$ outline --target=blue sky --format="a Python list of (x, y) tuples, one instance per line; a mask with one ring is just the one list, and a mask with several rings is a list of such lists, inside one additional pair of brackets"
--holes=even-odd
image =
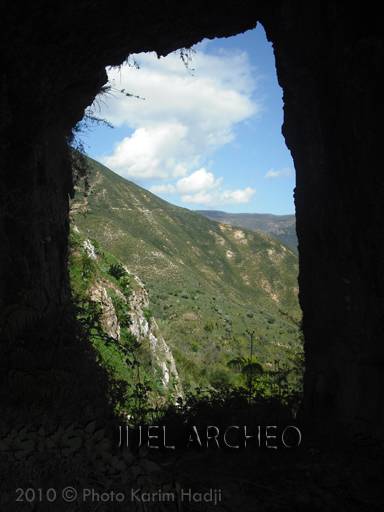
[[(175, 204), (192, 209), (217, 209), (233, 212), (248, 212), (286, 214), (294, 212), (293, 194), (295, 175), (292, 159), (281, 134), (283, 115), (282, 92), (277, 82), (272, 46), (267, 41), (262, 27), (258, 25), (257, 29), (226, 39), (205, 40), (194, 47), (188, 69), (177, 52), (159, 60), (154, 53), (133, 56), (140, 68), (127, 64), (118, 69), (107, 70), (112, 90), (106, 95), (97, 98), (92, 108), (94, 114), (109, 121), (115, 127), (96, 126), (84, 133), (82, 137), (87, 153), (121, 175)], [(145, 99), (124, 96), (121, 89)]]

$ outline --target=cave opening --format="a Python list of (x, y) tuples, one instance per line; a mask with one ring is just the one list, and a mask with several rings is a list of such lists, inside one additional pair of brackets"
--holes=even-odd
[[(225, 39), (205, 40), (192, 48), (179, 50), (159, 59), (154, 53), (132, 54), (120, 67), (107, 69), (108, 81), (75, 130), (77, 136), (72, 145), (84, 149), (92, 159), (85, 161), (89, 168), (76, 184), (77, 193), (71, 207), (72, 241), (76, 238), (75, 251), (82, 247), (83, 255), (69, 258), (72, 289), (102, 306), (101, 324), (108, 335), (115, 340), (115, 349), (92, 338), (102, 362), (114, 355), (118, 367), (126, 359), (121, 345), (132, 347), (132, 335), (137, 339), (136, 363), (142, 365), (142, 374), (137, 382), (128, 370), (123, 378), (130, 385), (147, 383), (151, 390), (147, 397), (156, 403), (204, 388), (217, 390), (246, 388), (259, 397), (275, 396), (286, 401), (295, 396), (292, 406), (297, 413), (302, 391), (303, 353), (297, 280), (298, 269), (293, 197), (294, 166), (281, 134), (283, 119), (282, 91), (277, 82), (273, 49), (259, 23), (255, 30)], [(128, 274), (122, 277), (123, 286), (115, 272), (119, 264)], [(115, 367), (115, 378), (123, 376)]]
[[(80, 446), (78, 429), (92, 434), (100, 425), (93, 418), (113, 416), (108, 398), (111, 392), (117, 400), (124, 391), (119, 382), (112, 388), (95, 364), (96, 352), (74, 343), (73, 331), (65, 329), (61, 321), (75, 315), (69, 289), (68, 256), (69, 206), (67, 196), (73, 194), (71, 161), (66, 147), (71, 131), (106, 82), (105, 67), (122, 64), (128, 55), (155, 50), (161, 56), (207, 38), (230, 36), (254, 27), (259, 19), (273, 42), (279, 83), (284, 91), (284, 136), (295, 162), (296, 188), (295, 188), (296, 221), (299, 242), (299, 297), (303, 313), (303, 331), (306, 340), (303, 415), (307, 432), (319, 432), (327, 439), (341, 433), (346, 439), (383, 436), (383, 176), (379, 173), (382, 111), (377, 99), (381, 96), (383, 50), (380, 19), (372, 9), (338, 3), (222, 1), (219, 11), (213, 4), (196, 0), (193, 4), (170, 2), (141, 4), (115, 2), (68, 2), (53, 6), (44, 0), (24, 6), (22, 12), (16, 2), (3, 2), (1, 6), (2, 46), (0, 163), (1, 163), (0, 197), (1, 196), (0, 223), (2, 250), (0, 254), (1, 401), (2, 400), (2, 440), (21, 435), (31, 437), (27, 444), (23, 436), (21, 458), (26, 454), (29, 462), (23, 479), (28, 482), (38, 463), (35, 448), (46, 425), (50, 434), (57, 428), (59, 438), (63, 433), (57, 425), (77, 421), (86, 423), (76, 430), (76, 441), (71, 439), (68, 453)], [(1, 443), (1, 464), (10, 464), (16, 475), (19, 469), (7, 444)], [(67, 474), (86, 467), (71, 457), (65, 463)], [(109, 259), (107, 271), (120, 274), (117, 262)], [(104, 451), (100, 442), (95, 449), (95, 465)], [(64, 467), (59, 456), (55, 459), (56, 469)], [(376, 464), (362, 466), (368, 475)], [(341, 457), (340, 475), (348, 458)], [(85, 322), (96, 312), (88, 310)]]
[[(58, 483), (87, 482), (91, 472), (100, 488), (122, 488), (142, 474), (157, 485), (156, 466), (146, 460), (134, 461), (129, 453), (115, 453), (115, 415), (109, 397), (118, 402), (125, 390), (120, 380), (112, 384), (96, 363), (97, 355), (90, 345), (78, 343), (82, 335), (81, 326), (93, 321), (98, 312), (89, 308), (84, 312), (77, 332), (72, 321), (79, 311), (71, 300), (68, 254), (69, 225), (68, 195), (73, 195), (72, 164), (67, 143), (73, 129), (106, 82), (105, 67), (121, 65), (129, 54), (154, 51), (163, 56), (207, 38), (232, 36), (253, 28), (260, 21), (274, 47), (278, 80), (284, 92), (284, 137), (295, 162), (296, 178), (295, 199), (299, 257), (299, 293), (305, 342), (304, 399), (300, 417), (304, 423), (306, 449), (284, 457), (277, 449), (277, 467), (261, 455), (260, 464), (250, 464), (243, 452), (231, 459), (231, 474), (225, 474), (222, 454), (200, 458), (192, 481), (200, 481), (204, 471), (212, 470), (211, 488), (224, 481), (228, 489), (229, 510), (239, 510), (237, 498), (256, 481), (257, 487), (247, 493), (243, 510), (266, 509), (318, 509), (381, 510), (382, 457), (376, 438), (384, 436), (383, 382), (383, 313), (384, 191), (381, 166), (382, 83), (383, 43), (379, 15), (369, 6), (329, 2), (264, 2), (223, 0), (219, 6), (199, 0), (190, 3), (170, 2), (69, 1), (62, 5), (40, 0), (26, 5), (7, 1), (1, 3), (0, 154), (1, 179), (0, 184), (0, 312), (1, 416), (0, 469), (8, 477), (0, 482), (5, 508), (14, 510), (14, 490), (22, 485), (39, 489)], [(104, 270), (112, 278), (117, 298), (120, 278), (142, 287), (132, 276), (122, 275), (117, 261), (107, 255)], [(107, 307), (111, 303), (100, 288), (93, 291)], [(188, 456), (176, 467), (176, 471), (193, 466)], [(192, 300), (181, 288), (174, 300)], [(92, 263), (87, 262), (80, 272), (92, 274)], [(68, 510), (68, 504), (56, 502), (55, 510)], [(121, 184), (115, 185), (115, 198), (119, 201)], [(86, 246), (90, 254), (99, 249), (92, 243)], [(142, 312), (147, 323), (151, 311)], [(308, 480), (311, 471), (320, 478)], [(83, 507), (92, 511), (94, 503)], [(143, 208), (140, 220), (148, 214)]]

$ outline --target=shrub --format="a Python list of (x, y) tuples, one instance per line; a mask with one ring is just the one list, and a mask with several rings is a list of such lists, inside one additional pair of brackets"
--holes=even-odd
[(124, 274), (119, 280), (119, 282), (120, 288), (127, 300), (130, 296), (132, 291), (131, 288), (131, 280), (129, 275), (128, 274)]
[(147, 321), (149, 324), (153, 315), (152, 311), (148, 308), (144, 308), (143, 311), (144, 317)]
[(118, 280), (119, 280), (124, 276), (126, 275), (126, 271), (123, 266), (119, 263), (116, 263), (109, 266), (108, 272), (111, 276)]
[(112, 300), (117, 318), (119, 323), (121, 327), (129, 327), (131, 323), (128, 306), (121, 298), (117, 296), (112, 296)]
[(214, 325), (212, 321), (208, 321), (204, 326), (204, 330), (207, 332), (212, 332), (214, 328)]
[(229, 385), (231, 380), (230, 375), (228, 372), (221, 368), (218, 368), (213, 371), (210, 380), (213, 387), (219, 389), (225, 386)]
[(96, 270), (96, 266), (93, 260), (90, 258), (85, 254), (83, 254), (81, 260), (81, 274), (84, 280), (87, 281), (95, 274)]

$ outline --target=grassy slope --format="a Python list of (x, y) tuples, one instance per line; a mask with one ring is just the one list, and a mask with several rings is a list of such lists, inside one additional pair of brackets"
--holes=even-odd
[(84, 199), (78, 194), (74, 217), (77, 225), (86, 236), (94, 239), (123, 262), (144, 281), (150, 294), (151, 308), (165, 338), (172, 348), (184, 381), (192, 385), (236, 380), (236, 376), (227, 369), (226, 362), (235, 355), (248, 354), (249, 342), (245, 333), (246, 329), (256, 330), (255, 352), (262, 364), (269, 366), (276, 359), (285, 360), (299, 347), (297, 321), (301, 318), (297, 298), (297, 258), (289, 248), (264, 234), (223, 226), (196, 213), (167, 203), (149, 192), (120, 177), (100, 164), (90, 159), (90, 192), (83, 207)]

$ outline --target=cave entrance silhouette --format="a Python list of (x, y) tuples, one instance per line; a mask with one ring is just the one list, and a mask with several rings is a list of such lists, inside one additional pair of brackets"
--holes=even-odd
[[(260, 393), (289, 393), (300, 394), (303, 368), (300, 328), (300, 308), (296, 298), (298, 265), (294, 255), (296, 240), (293, 216), (277, 218), (270, 215), (238, 216), (219, 218), (204, 211), (205, 216), (222, 223), (197, 222), (193, 214), (175, 208), (151, 195), (148, 190), (173, 203), (180, 204), (180, 199), (174, 191), (190, 182), (195, 195), (184, 206), (194, 209), (204, 207), (194, 203), (202, 193), (212, 201), (221, 201), (223, 194), (248, 193), (247, 185), (255, 186), (257, 193), (254, 208), (268, 208), (258, 203), (266, 195), (276, 195), (268, 204), (274, 209), (293, 207), (280, 189), (282, 184), (287, 197), (293, 195), (293, 164), (281, 134), (282, 116), (282, 92), (278, 85), (272, 48), (267, 42), (264, 30), (260, 26), (244, 36), (216, 41), (217, 50), (196, 47), (187, 62), (185, 48), (159, 61), (154, 54), (131, 55), (127, 64), (108, 70), (108, 88), (97, 97), (79, 126), (79, 145), (92, 149), (88, 154), (98, 160), (98, 155), (109, 154), (101, 161), (121, 176), (143, 186), (145, 191), (122, 179), (90, 160), (85, 196), (76, 197), (72, 209), (73, 225), (91, 240), (121, 259), (128, 269), (145, 281), (156, 330), (170, 349), (170, 362), (150, 344), (148, 349), (162, 381), (169, 383), (169, 375), (180, 377), (185, 389), (213, 385), (215, 389), (228, 386), (258, 387)], [(264, 229), (286, 222), (294, 233), (292, 239), (270, 233), (276, 244), (255, 234), (248, 240), (249, 230), (260, 227), (259, 222), (264, 222)], [(212, 168), (205, 161), (212, 150), (204, 141), (220, 139), (215, 154), (219, 160)], [(273, 112), (259, 118), (253, 115), (262, 108), (259, 103), (266, 94), (270, 98), (264, 110)], [(238, 168), (234, 178), (228, 173), (222, 185), (218, 186), (226, 166)], [(254, 258), (245, 269), (242, 263), (250, 256), (240, 250), (253, 246)], [(182, 163), (191, 165), (187, 174), (172, 181)], [(143, 330), (135, 321), (130, 328), (147, 345)], [(284, 168), (279, 179), (270, 179), (271, 167)], [(233, 136), (234, 124), (238, 129), (235, 150), (228, 142), (229, 134)], [(224, 146), (233, 166), (224, 163), (219, 150)], [(261, 56), (251, 64), (245, 46)], [(204, 162), (189, 164), (191, 151), (194, 163), (197, 155), (203, 154)], [(159, 192), (150, 186), (159, 175), (161, 179)], [(261, 170), (237, 178), (247, 167)], [(236, 208), (251, 210), (245, 197)], [(195, 180), (203, 179), (203, 188), (196, 189)], [(269, 165), (262, 173), (263, 154)], [(162, 194), (165, 182), (172, 195)], [(263, 298), (250, 294), (254, 287)], [(246, 223), (254, 217), (253, 228)], [(242, 298), (231, 302), (233, 294)], [(160, 320), (162, 327), (158, 329), (156, 320)], [(279, 244), (286, 241), (289, 249)], [(114, 132), (109, 123), (118, 127)], [(238, 228), (226, 228), (230, 223)], [(263, 264), (257, 264), (260, 254)]]
[[(345, 510), (382, 510), (382, 451), (369, 440), (357, 453), (355, 433), (384, 437), (383, 379), (384, 259), (384, 193), (381, 149), (383, 53), (382, 20), (370, 3), (239, 0), (222, 0), (219, 5), (205, 0), (128, 2), (117, 0), (70, 0), (58, 3), (40, 0), (28, 3), (6, 0), (0, 4), (1, 45), (0, 108), (0, 310), (1, 418), (0, 466), (3, 509), (20, 511), (14, 490), (20, 487), (42, 489), (90, 482), (98, 489), (127, 490), (127, 481), (149, 489), (175, 484), (184, 470), (194, 470), (193, 483), (225, 487), (229, 510)], [(303, 411), (307, 434), (321, 431), (329, 440), (333, 433), (349, 441), (344, 450), (294, 452), (284, 460), (280, 453), (257, 460), (239, 453), (228, 462), (219, 452), (215, 456), (187, 457), (176, 463), (174, 473), (162, 472), (144, 457), (134, 461), (128, 452), (115, 455), (113, 434), (103, 431), (110, 408), (104, 376), (96, 371), (93, 353), (62, 335), (61, 320), (71, 307), (67, 262), (69, 223), (68, 195), (72, 194), (72, 173), (66, 140), (106, 81), (105, 67), (121, 65), (129, 54), (155, 50), (160, 56), (210, 37), (226, 37), (252, 28), (260, 21), (274, 47), (278, 80), (284, 92), (284, 118), (283, 133), (294, 160), (297, 180), (295, 194), (299, 256), (299, 291), (303, 317), (306, 364)], [(56, 501), (55, 511), (72, 509), (95, 510), (95, 503), (72, 503)], [(53, 509), (50, 503), (33, 503), (36, 508)], [(107, 509), (119, 509), (117, 502)]]
[(119, 2), (69, 2), (54, 9), (43, 0), (20, 11), (19, 5), (6, 2), (2, 10), (4, 72), (2, 79), (1, 156), (2, 175), (0, 194), (3, 200), (1, 231), (2, 240), (0, 305), (2, 313), (2, 339), (8, 340), (11, 332), (17, 341), (5, 350), (6, 375), (18, 368), (20, 362), (13, 348), (33, 338), (41, 346), (49, 339), (68, 299), (67, 248), (68, 224), (68, 195), (71, 191), (71, 172), (66, 149), (66, 138), (106, 81), (104, 67), (120, 65), (129, 54), (153, 50), (162, 56), (178, 48), (190, 46), (203, 38), (233, 35), (253, 27), (260, 20), (274, 46), (278, 79), (284, 91), (284, 136), (295, 163), (297, 182), (295, 194), (300, 267), (299, 282), (306, 356), (304, 411), (306, 418), (320, 422), (339, 423), (353, 429), (382, 433), (384, 420), (381, 390), (383, 386), (382, 299), (384, 286), (381, 265), (383, 254), (382, 178), (378, 173), (380, 140), (378, 135), (381, 112), (375, 101), (379, 95), (382, 49), (378, 22), (372, 11), (351, 6), (296, 2), (291, 4), (224, 0), (218, 9), (199, 0), (192, 4), (169, 2), (164, 6), (153, 1), (145, 5), (123, 5)]

